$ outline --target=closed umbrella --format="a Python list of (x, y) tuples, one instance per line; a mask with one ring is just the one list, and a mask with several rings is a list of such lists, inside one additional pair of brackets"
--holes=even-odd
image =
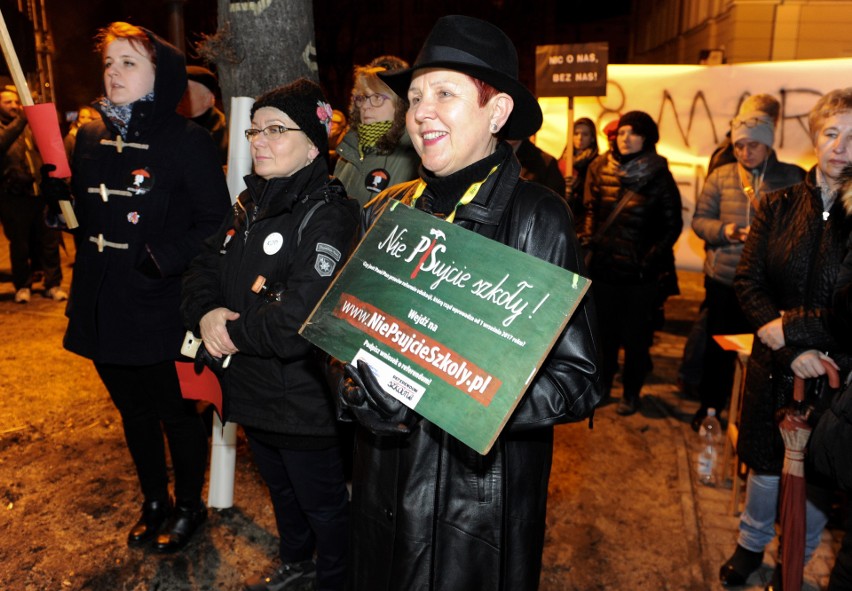
[[(781, 485), (780, 523), (781, 533), (782, 582), (784, 591), (801, 591), (804, 565), (806, 494), (806, 484), (804, 476), (804, 460), (807, 443), (811, 433), (811, 428), (807, 421), (810, 410), (804, 408), (805, 381), (797, 376), (794, 381), (793, 407), (785, 410), (779, 424), (779, 429), (785, 445), (785, 455), (782, 472)], [(830, 388), (839, 388), (840, 383), (837, 371), (828, 361), (824, 361)]]

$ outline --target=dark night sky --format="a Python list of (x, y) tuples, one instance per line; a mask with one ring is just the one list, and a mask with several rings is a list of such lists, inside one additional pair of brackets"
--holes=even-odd
[[(630, 0), (467, 0), (460, 12), (457, 0), (406, 0), (405, 4), (394, 0), (314, 0), (317, 53), (321, 80), (333, 104), (339, 107), (347, 101), (352, 64), (365, 63), (380, 53), (396, 54), (412, 62), (425, 35), (439, 16), (458, 12), (491, 20), (506, 31), (518, 46), (524, 82), (530, 84), (534, 45), (596, 41), (610, 41), (610, 62), (626, 61), (630, 6)], [(168, 11), (165, 0), (46, 0), (46, 10), (54, 40), (54, 77), (59, 111), (75, 110), (78, 104), (88, 103), (102, 92), (99, 59), (92, 51), (94, 36), (98, 28), (119, 19), (146, 27), (167, 38)], [(202, 34), (216, 32), (216, 0), (185, 0), (184, 15), (187, 47), (199, 40)], [(13, 0), (0, 0), (4, 15), (10, 13), (4, 6), (18, 4)], [(400, 30), (399, 21), (411, 23), (413, 10), (417, 16), (405, 31)]]

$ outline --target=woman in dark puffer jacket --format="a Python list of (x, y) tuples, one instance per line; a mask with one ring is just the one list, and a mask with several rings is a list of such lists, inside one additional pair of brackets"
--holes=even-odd
[[(652, 366), (649, 351), (653, 339), (655, 314), (659, 306), (661, 277), (673, 277), (673, 247), (682, 230), (681, 197), (665, 158), (657, 154), (655, 146), (659, 138), (657, 125), (649, 115), (638, 110), (623, 114), (618, 123), (616, 149), (597, 159), (590, 166), (587, 175), (584, 201), (586, 216), (582, 240), (594, 253), (589, 268), (602, 336), (604, 397), (608, 396), (618, 365), (618, 350), (623, 346), (625, 358), (622, 374), (623, 398), (616, 412), (628, 416), (638, 411), (641, 389)], [(621, 210), (614, 214), (622, 200), (626, 200)]]

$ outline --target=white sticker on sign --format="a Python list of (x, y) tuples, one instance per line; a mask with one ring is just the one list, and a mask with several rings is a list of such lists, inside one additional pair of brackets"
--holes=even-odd
[(414, 410), (425, 392), (425, 386), (415, 382), (412, 378), (396, 369), (389, 364), (363, 349), (360, 349), (351, 362), (356, 367), (359, 360), (365, 361), (373, 372), (378, 382), (389, 394), (410, 408)]

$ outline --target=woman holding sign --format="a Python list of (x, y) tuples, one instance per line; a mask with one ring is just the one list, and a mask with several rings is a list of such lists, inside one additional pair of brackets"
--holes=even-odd
[[(585, 300), (549, 353), (489, 454), (483, 456), (402, 405), (380, 387), (367, 365), (349, 366), (339, 388), (341, 402), (364, 428), (358, 429), (353, 485), (349, 587), (373, 591), (400, 589), (530, 590), (538, 588), (554, 424), (587, 419), (599, 399), (597, 350), (592, 305)], [(519, 178), (520, 165), (506, 140), (530, 137), (542, 124), (542, 114), (536, 99), (518, 80), (517, 53), (509, 37), (490, 23), (464, 16), (445, 16), (436, 23), (411, 70), (380, 75), (397, 94), (408, 97), (407, 130), (422, 161), (420, 179), (387, 189), (366, 207), (368, 225), (394, 199), (566, 269), (583, 272), (580, 252), (565, 201), (550, 190)]]

